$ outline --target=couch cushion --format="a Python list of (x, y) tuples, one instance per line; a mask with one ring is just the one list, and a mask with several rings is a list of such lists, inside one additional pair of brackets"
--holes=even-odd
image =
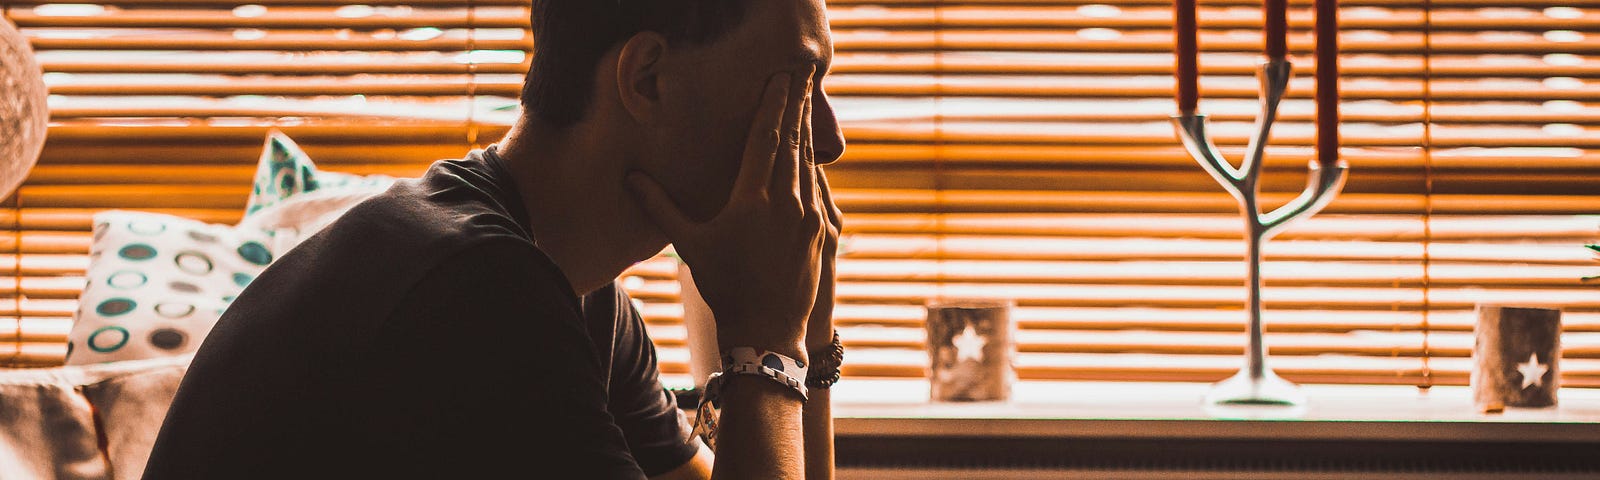
[(106, 440), (105, 455), (108, 459), (115, 479), (137, 480), (141, 477), (164, 418), (188, 365), (189, 356), (174, 358), (170, 361), (140, 362), (120, 362), (116, 365), (133, 364), (134, 368), (107, 375), (82, 387), (82, 393), (94, 407), (99, 421), (100, 431)]
[(83, 377), (76, 369), (0, 370), (0, 479), (110, 479), (110, 467), (98, 448), (92, 408), (85, 398), (78, 394), (77, 387)]
[[(192, 356), (183, 355), (153, 359), (42, 369), (0, 369), (0, 479), (139, 479), (165, 414)], [(104, 451), (98, 445), (101, 437), (106, 441)]]

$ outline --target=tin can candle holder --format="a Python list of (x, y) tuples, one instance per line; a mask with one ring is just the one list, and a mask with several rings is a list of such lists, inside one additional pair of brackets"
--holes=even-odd
[(1475, 332), (1475, 341), (1472, 353), (1473, 367), (1469, 378), (1475, 406), (1482, 412), (1496, 412), (1508, 407), (1547, 407), (1556, 405), (1560, 380), (1559, 363), (1561, 352), (1561, 310), (1551, 308), (1489, 305), (1479, 305)]
[(930, 362), (929, 375), (931, 400), (937, 402), (1005, 401), (1009, 399), (1015, 378), (1013, 363), (1016, 348), (1014, 343), (1016, 326), (1011, 317), (1013, 302), (1006, 300), (931, 301), (927, 306), (926, 332)]

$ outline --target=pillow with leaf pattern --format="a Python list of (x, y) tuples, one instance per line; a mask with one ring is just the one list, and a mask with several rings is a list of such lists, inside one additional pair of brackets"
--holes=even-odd
[(331, 223), (356, 204), (384, 191), (394, 183), (395, 178), (381, 175), (362, 176), (318, 170), (307, 154), (287, 136), (273, 129), (268, 135), (245, 214), (238, 227), (273, 232), (276, 249), (286, 251)]

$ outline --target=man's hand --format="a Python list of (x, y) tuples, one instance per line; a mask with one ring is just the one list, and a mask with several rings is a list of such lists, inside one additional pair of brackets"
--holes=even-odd
[(778, 352), (800, 359), (807, 358), (803, 342), (807, 321), (816, 303), (820, 271), (819, 258), (824, 247), (826, 217), (812, 159), (808, 116), (812, 89), (813, 71), (796, 72), (799, 79), (783, 72), (770, 79), (747, 138), (740, 169), (727, 204), (715, 217), (702, 223), (689, 219), (655, 180), (640, 172), (631, 173), (627, 179), (642, 207), (672, 243), (694, 273), (696, 284), (716, 319), (719, 348), (746, 346)]
[(824, 228), (824, 238), (820, 259), (819, 280), (816, 300), (807, 324), (805, 345), (809, 352), (827, 352), (832, 349), (833, 326), (833, 315), (835, 304), (836, 272), (836, 262), (840, 233), (842, 229), (842, 214), (834, 202), (822, 167), (818, 166), (816, 170), (819, 196), (828, 220)]
[[(711, 220), (699, 223), (687, 217), (656, 181), (641, 173), (630, 173), (628, 180), (642, 207), (670, 240), (694, 273), (696, 284), (716, 319), (719, 347), (725, 350), (739, 345), (774, 351), (800, 359), (807, 359), (804, 344), (806, 323), (816, 302), (825, 219), (810, 151), (811, 139), (807, 129), (814, 68), (797, 78), (782, 73), (770, 79), (748, 135), (739, 173), (726, 206)], [(725, 382), (718, 440), (723, 454), (716, 459), (713, 478), (798, 479), (804, 474), (800, 405), (785, 386), (749, 375), (735, 375)]]

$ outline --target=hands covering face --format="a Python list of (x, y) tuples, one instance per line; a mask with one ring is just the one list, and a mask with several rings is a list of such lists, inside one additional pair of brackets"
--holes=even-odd
[(747, 345), (805, 359), (805, 345), (826, 346), (831, 340), (831, 315), (833, 303), (833, 259), (837, 246), (841, 215), (832, 200), (824, 174), (815, 163), (811, 126), (811, 103), (815, 66), (794, 75), (782, 72), (769, 79), (747, 137), (740, 168), (727, 204), (712, 219), (698, 223), (684, 213), (657, 182), (641, 172), (631, 172), (627, 181), (647, 214), (675, 246), (677, 252), (694, 273), (696, 284), (715, 316), (720, 349)]

